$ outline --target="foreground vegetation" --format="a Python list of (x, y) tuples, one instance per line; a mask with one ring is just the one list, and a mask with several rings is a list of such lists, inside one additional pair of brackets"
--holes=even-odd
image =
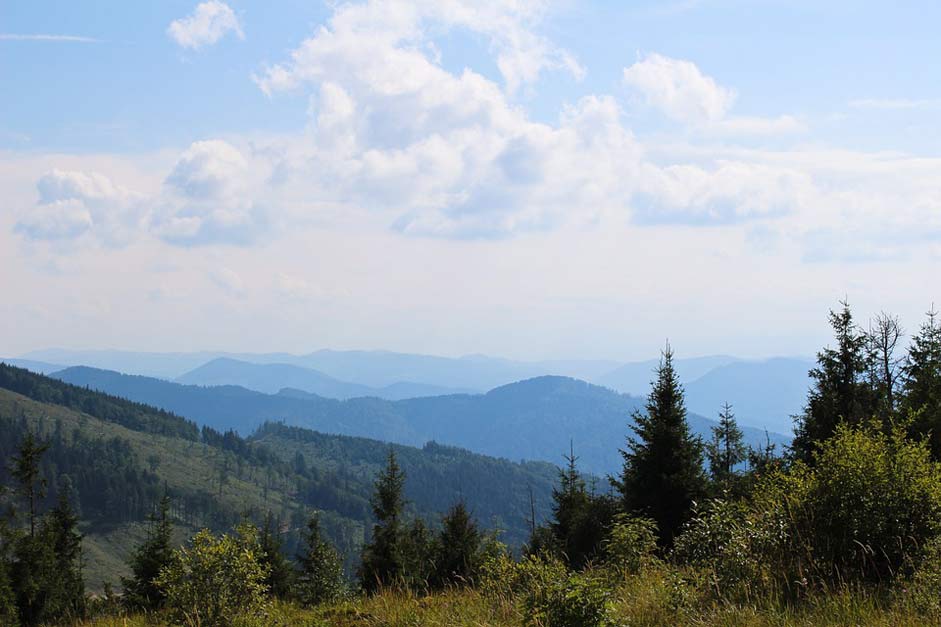
[(409, 514), (404, 490), (408, 479), (392, 449), (374, 484), (371, 505), (372, 528), (362, 549), (354, 583), (344, 575), (339, 554), (321, 531), (318, 514), (309, 515), (296, 552), (284, 551), (281, 528), (268, 515), (262, 525), (244, 519), (224, 534), (200, 531), (181, 547), (175, 540), (171, 498), (166, 493), (141, 542), (131, 555), (120, 595), (107, 590), (104, 598), (86, 598), (82, 579), (81, 539), (68, 491), (63, 489), (54, 508), (41, 514), (35, 506), (44, 486), (40, 470), (46, 446), (28, 433), (12, 458), (13, 488), (24, 511), (0, 529), (0, 618), (4, 624), (183, 625), (206, 627), (280, 625), (517, 625), (521, 627), (613, 627), (617, 625), (918, 625), (941, 624), (941, 465), (935, 432), (941, 418), (941, 328), (932, 314), (916, 336), (906, 358), (894, 354), (901, 332), (896, 319), (881, 315), (869, 330), (859, 329), (846, 306), (831, 314), (836, 346), (820, 351), (805, 412), (798, 418), (794, 445), (784, 454), (745, 447), (731, 407), (724, 407), (712, 439), (705, 443), (690, 433), (681, 388), (667, 346), (644, 412), (635, 415), (622, 470), (606, 490), (585, 481), (573, 450), (558, 475), (551, 517), (541, 526), (532, 520), (529, 541), (520, 554), (511, 553), (496, 533), (484, 531), (461, 499), (436, 521)]

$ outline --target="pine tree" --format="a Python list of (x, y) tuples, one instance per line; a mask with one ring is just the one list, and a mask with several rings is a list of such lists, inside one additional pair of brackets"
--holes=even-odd
[(375, 490), (372, 500), (372, 508), (376, 523), (373, 527), (372, 540), (363, 548), (362, 561), (359, 574), (363, 588), (370, 592), (397, 582), (404, 572), (404, 561), (402, 551), (402, 529), (401, 518), (405, 503), (403, 494), (405, 475), (398, 464), (394, 451), (390, 449), (386, 467), (375, 482)]
[[(0, 625), (7, 625), (14, 627), (18, 624), (17, 607), (11, 577), (11, 563), (10, 548), (15, 542), (16, 534), (9, 526), (7, 520), (0, 518)], [(2, 486), (0, 486), (0, 498), (4, 493)]]
[(270, 510), (266, 514), (263, 526), (259, 534), (260, 562), (266, 567), (267, 575), (265, 582), (271, 594), (277, 598), (284, 599), (289, 596), (292, 586), (293, 570), (282, 551), (282, 544), (278, 528)]
[(154, 583), (162, 569), (172, 562), (173, 554), (172, 538), (173, 526), (170, 516), (170, 497), (165, 493), (159, 504), (159, 513), (151, 515), (147, 538), (132, 554), (129, 563), (132, 574), (132, 578), (121, 578), (127, 603), (132, 607), (144, 609), (155, 609), (161, 607), (165, 600), (165, 592)]
[(713, 439), (705, 445), (706, 451), (706, 457), (709, 463), (711, 477), (715, 485), (722, 489), (729, 489), (735, 476), (735, 467), (747, 459), (748, 450), (744, 442), (743, 432), (739, 427), (730, 405), (726, 403), (719, 415), (719, 424), (711, 429)]
[(48, 444), (40, 444), (31, 431), (28, 431), (13, 458), (12, 475), (17, 482), (16, 490), (18, 494), (27, 504), (30, 537), (35, 537), (36, 529), (38, 503), (45, 495), (46, 481), (40, 474), (40, 460), (48, 448)]
[(865, 376), (871, 371), (872, 360), (868, 336), (855, 324), (848, 302), (841, 301), (842, 309), (838, 312), (830, 311), (829, 317), (836, 341), (836, 348), (826, 348), (817, 354), (817, 366), (808, 373), (814, 382), (803, 414), (798, 417), (792, 449), (794, 456), (811, 464), (816, 444), (832, 436), (838, 424), (845, 422), (853, 425), (860, 424), (876, 415), (877, 409), (877, 395)]
[(320, 528), (318, 515), (315, 513), (310, 516), (304, 536), (304, 552), (296, 557), (299, 567), (296, 577), (296, 594), (301, 603), (307, 606), (314, 606), (337, 599), (342, 595), (344, 586), (341, 560), (336, 550), (323, 538)]
[(481, 554), (481, 536), (478, 526), (471, 516), (463, 501), (458, 501), (445, 515), (442, 520), (442, 528), (438, 537), (433, 584), (440, 588), (449, 585), (462, 585), (471, 584), (478, 570)]
[(48, 514), (44, 520), (41, 536), (51, 554), (52, 569), (47, 574), (45, 601), (43, 611), (43, 615), (46, 620), (53, 618), (57, 620), (81, 618), (84, 614), (85, 606), (84, 581), (82, 571), (82, 536), (78, 530), (78, 518), (73, 510), (66, 493), (61, 493), (56, 506)]
[(629, 438), (627, 450), (621, 450), (624, 464), (620, 479), (612, 481), (620, 493), (625, 511), (651, 517), (657, 524), (662, 545), (669, 546), (687, 518), (695, 500), (705, 493), (706, 484), (703, 469), (703, 447), (700, 439), (691, 435), (687, 421), (684, 394), (673, 365), (673, 353), (668, 343), (656, 372), (656, 378), (647, 402), (645, 413), (635, 412), (633, 430), (636, 437)]
[(912, 339), (907, 358), (902, 366), (902, 395), (900, 407), (904, 416), (910, 416), (912, 420), (910, 427), (912, 435), (919, 438), (928, 435), (932, 453), (935, 459), (941, 459), (941, 322), (938, 318), (938, 313), (932, 308), (927, 315), (927, 320)]

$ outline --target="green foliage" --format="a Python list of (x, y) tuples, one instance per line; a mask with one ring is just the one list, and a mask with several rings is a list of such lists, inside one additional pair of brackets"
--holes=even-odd
[(694, 502), (705, 493), (706, 485), (703, 470), (702, 442), (691, 435), (687, 421), (683, 390), (674, 368), (672, 352), (668, 344), (656, 373), (657, 377), (648, 400), (645, 414), (635, 414), (633, 429), (637, 437), (629, 440), (628, 449), (621, 451), (624, 461), (621, 477), (615, 484), (621, 493), (624, 510), (649, 517), (656, 521), (662, 545), (669, 546), (685, 521)]
[(389, 450), (386, 467), (376, 480), (372, 502), (373, 514), (376, 520), (373, 530), (371, 542), (364, 547), (360, 572), (360, 579), (363, 588), (368, 591), (374, 591), (379, 588), (397, 583), (405, 571), (405, 557), (403, 553), (403, 532), (400, 518), (405, 504), (403, 493), (405, 477), (396, 459), (394, 450)]
[(624, 573), (635, 574), (652, 563), (657, 547), (657, 531), (656, 524), (652, 519), (633, 516), (626, 514), (619, 514), (614, 518), (614, 523), (608, 536), (604, 543), (605, 561), (619, 571)]
[(591, 573), (568, 573), (560, 563), (529, 560), (520, 565), (525, 586), (525, 595), (523, 601), (524, 624), (533, 627), (601, 627), (612, 624), (610, 619), (612, 591), (603, 579)]
[(270, 510), (266, 513), (264, 522), (261, 528), (259, 538), (260, 560), (268, 574), (264, 583), (274, 598), (285, 599), (290, 595), (293, 583), (294, 570), (284, 555), (282, 549), (280, 524), (276, 523)]
[(712, 428), (712, 439), (705, 444), (706, 458), (708, 462), (711, 476), (714, 486), (720, 490), (727, 490), (733, 488), (736, 478), (736, 467), (747, 459), (748, 449), (744, 442), (743, 432), (738, 425), (730, 405), (726, 403), (719, 415), (719, 424)]
[(317, 514), (312, 514), (308, 521), (304, 541), (304, 552), (297, 556), (299, 568), (296, 577), (295, 595), (304, 606), (314, 606), (336, 600), (344, 594), (345, 585), (343, 580), (342, 563), (335, 549), (323, 538)]
[(900, 404), (903, 415), (912, 417), (909, 432), (916, 437), (928, 437), (934, 459), (941, 459), (941, 324), (934, 309), (928, 313), (928, 319), (912, 339), (907, 358), (902, 368), (902, 399)]
[(464, 585), (473, 584), (479, 571), (482, 557), (481, 550), (481, 534), (476, 523), (472, 518), (463, 502), (458, 502), (445, 515), (442, 520), (442, 527), (436, 545), (433, 576), (431, 582), (432, 587), (442, 588), (449, 585)]
[(866, 333), (855, 323), (848, 303), (842, 302), (842, 308), (838, 313), (831, 310), (829, 316), (836, 343), (836, 348), (826, 348), (817, 354), (817, 367), (809, 371), (813, 383), (803, 415), (798, 417), (792, 449), (796, 457), (807, 463), (813, 463), (815, 444), (831, 437), (839, 424), (845, 422), (851, 425), (859, 425), (876, 415), (878, 399), (866, 377), (870, 370), (872, 356), (868, 349), (869, 340)]
[(173, 557), (172, 536), (173, 526), (169, 511), (170, 507), (170, 498), (165, 494), (160, 503), (159, 514), (152, 515), (146, 539), (132, 554), (129, 562), (133, 577), (122, 579), (125, 602), (130, 607), (151, 610), (162, 606), (165, 599), (164, 591), (155, 583), (162, 569), (169, 565)]
[(266, 608), (268, 591), (264, 583), (268, 574), (261, 562), (257, 528), (245, 523), (239, 526), (235, 535), (226, 534), (218, 538), (205, 529), (194, 536), (189, 545), (176, 550), (169, 565), (162, 570), (155, 583), (164, 591), (169, 616), (179, 624), (213, 627), (226, 627), (245, 617), (258, 616)]
[(82, 537), (78, 530), (78, 520), (66, 496), (62, 494), (56, 507), (45, 516), (40, 537), (50, 555), (48, 562), (51, 567), (46, 576), (46, 594), (43, 614), (50, 617), (75, 618), (83, 616), (85, 609), (85, 591), (82, 570)]

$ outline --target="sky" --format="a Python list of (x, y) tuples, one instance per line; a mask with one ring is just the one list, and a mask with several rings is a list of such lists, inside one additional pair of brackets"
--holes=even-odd
[(899, 315), (911, 333), (937, 301), (941, 259), (941, 45), (936, 32), (941, 4), (927, 1), (683, 0), (596, 2), (426, 0), (349, 2), (217, 0), (0, 2), (0, 356), (50, 347), (175, 351), (215, 350), (307, 352), (318, 349), (382, 349), (445, 355), (479, 353), (523, 359), (573, 358), (644, 359), (656, 355), (667, 337), (679, 356), (723, 353), (749, 357), (812, 354), (828, 341), (827, 310), (847, 298), (862, 324), (882, 309)]

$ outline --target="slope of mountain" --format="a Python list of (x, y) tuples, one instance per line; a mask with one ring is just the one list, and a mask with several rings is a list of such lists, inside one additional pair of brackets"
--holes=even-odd
[(313, 369), (290, 364), (259, 364), (223, 357), (219, 357), (175, 379), (179, 383), (207, 386), (234, 385), (269, 394), (274, 394), (286, 387), (315, 394), (322, 397), (340, 399), (371, 396), (392, 400), (466, 392), (471, 390), (453, 389), (418, 383), (402, 382), (379, 388), (341, 381)]
[[(659, 363), (658, 359), (627, 363), (593, 379), (592, 382), (626, 394), (639, 395), (646, 394), (650, 387), (650, 383), (654, 376), (654, 372)], [(737, 358), (722, 355), (682, 359), (675, 359), (674, 364), (680, 380), (685, 384), (701, 377), (713, 369), (739, 361)]]
[(65, 366), (57, 364), (26, 359), (12, 358), (0, 358), (0, 363), (4, 363), (13, 366), (26, 369), (39, 374), (46, 374), (60, 370), (62, 370)]
[[(186, 532), (201, 527), (224, 530), (248, 515), (257, 522), (267, 510), (286, 524), (285, 551), (294, 553), (298, 531), (310, 509), (321, 510), (325, 529), (352, 562), (370, 522), (369, 500), (374, 476), (384, 464), (391, 445), (374, 440), (326, 435), (276, 424), (263, 425), (251, 440), (203, 429), (182, 418), (153, 408), (0, 364), (0, 460), (7, 461), (28, 429), (51, 444), (41, 467), (49, 488), (43, 508), (53, 504), (67, 484), (81, 514), (88, 564), (87, 579), (94, 587), (125, 573), (124, 558), (143, 534), (142, 522), (166, 486), (173, 498), (173, 515)], [(430, 443), (422, 448), (394, 446), (398, 459), (407, 476), (405, 489), (411, 513), (434, 523), (446, 508), (462, 497), (482, 523), (500, 527), (508, 544), (519, 546), (529, 534), (529, 488), (533, 490), (539, 520), (547, 516), (557, 472), (553, 465), (537, 462), (519, 464)], [(9, 485), (6, 464), (0, 464), (0, 481)]]
[(790, 433), (793, 427), (792, 416), (799, 413), (804, 405), (811, 382), (807, 372), (814, 366), (812, 362), (798, 359), (776, 358), (758, 362), (746, 361), (735, 362), (718, 367), (699, 378), (686, 384), (687, 403), (690, 410), (708, 416), (715, 416), (725, 402), (730, 403), (740, 424), (753, 426), (783, 433)]
[[(643, 400), (573, 379), (562, 377), (540, 377), (497, 388), (483, 395), (453, 395), (390, 401), (374, 398), (361, 398), (339, 401), (288, 389), (277, 395), (267, 395), (232, 386), (204, 388), (85, 368), (71, 368), (53, 375), (76, 385), (87, 386), (163, 408), (218, 429), (235, 428), (246, 435), (265, 421), (279, 421), (328, 433), (362, 436), (417, 446), (432, 440), (510, 459), (546, 460), (558, 464), (572, 441), (583, 469), (596, 474), (616, 473), (622, 462), (617, 448), (622, 448), (630, 431), (631, 413), (643, 407)], [(714, 421), (692, 414), (689, 421), (694, 432), (707, 436)], [(746, 438), (753, 443), (764, 442), (764, 431), (746, 428)], [(773, 440), (783, 443), (787, 438), (775, 435)]]

